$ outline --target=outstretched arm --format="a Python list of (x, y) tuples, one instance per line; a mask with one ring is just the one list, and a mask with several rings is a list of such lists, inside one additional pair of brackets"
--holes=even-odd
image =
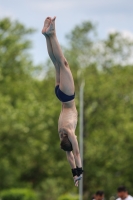
[[(69, 162), (72, 168), (72, 172), (74, 177), (75, 186), (79, 186), (77, 185), (78, 183), (78, 179), (79, 181), (82, 177), (83, 170), (82, 167), (81, 158), (80, 156), (78, 143), (76, 135), (75, 135), (71, 133), (69, 133), (68, 137), (70, 141), (72, 144), (73, 149), (73, 153), (71, 152), (70, 151), (71, 159), (69, 157)], [(74, 176), (74, 174), (77, 174), (77, 176)], [(76, 169), (75, 167), (76, 165)]]
[(78, 187), (78, 180), (82, 178), (79, 178), (77, 175), (77, 171), (75, 161), (74, 156), (71, 150), (71, 152), (70, 152), (66, 152), (67, 159), (71, 167), (73, 175), (73, 177), (75, 185), (76, 186)]
[(68, 152), (70, 151), (66, 152), (67, 159), (72, 169), (76, 168), (76, 166), (74, 156), (72, 152), (73, 151)]
[(78, 142), (76, 136), (76, 135), (70, 133), (68, 136), (69, 139), (72, 144), (74, 157), (75, 161), (77, 167), (81, 168), (82, 166), (80, 154), (79, 149)]

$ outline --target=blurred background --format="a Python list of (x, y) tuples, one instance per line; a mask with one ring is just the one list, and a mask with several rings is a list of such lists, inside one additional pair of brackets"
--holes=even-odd
[[(83, 156), (84, 167), (83, 200), (89, 200), (97, 190), (104, 190), (105, 194), (105, 199), (109, 199), (112, 195), (116, 196), (117, 186), (125, 184), (133, 196), (133, 175), (132, 171), (133, 161), (132, 157), (133, 147), (133, 79), (133, 28), (132, 24), (133, 14), (132, 10), (133, 6), (133, 2), (130, 0), (87, 1), (75, 0), (70, 1), (52, 0), (47, 1), (43, 0), (4, 1), (0, 0), (0, 196), (2, 200), (35, 200), (78, 200), (78, 188), (75, 188), (69, 165), (67, 162), (64, 152), (60, 150), (59, 139), (57, 128), (58, 118), (60, 111), (60, 104), (54, 93), (54, 68), (48, 57), (45, 39), (41, 32), (45, 18), (48, 16), (56, 16), (56, 30), (58, 38), (72, 71), (74, 78), (76, 90), (76, 103), (78, 111), (79, 109), (79, 88), (82, 81), (85, 80), (84, 97), (84, 158)], [(79, 124), (75, 133), (79, 136)]]

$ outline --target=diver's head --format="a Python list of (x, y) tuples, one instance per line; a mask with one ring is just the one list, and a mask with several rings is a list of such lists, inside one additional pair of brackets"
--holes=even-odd
[(61, 144), (60, 142), (61, 149), (63, 149), (65, 151), (72, 151), (73, 150), (72, 145), (69, 139), (68, 140), (68, 136), (65, 134), (64, 134), (61, 139)]

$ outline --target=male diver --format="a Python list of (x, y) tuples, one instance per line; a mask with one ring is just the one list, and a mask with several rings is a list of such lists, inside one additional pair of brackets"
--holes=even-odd
[(55, 21), (56, 17), (52, 18), (51, 17), (47, 17), (44, 22), (44, 27), (43, 25), (42, 33), (46, 38), (48, 53), (55, 67), (56, 72), (56, 76), (55, 93), (58, 99), (61, 101), (62, 107), (58, 122), (58, 129), (60, 141), (60, 145), (62, 149), (67, 152), (66, 153), (67, 159), (71, 167), (74, 180), (75, 186), (78, 186), (78, 182), (82, 177), (83, 169), (82, 171), (82, 166), (79, 149), (77, 138), (76, 134), (75, 136), (75, 131), (77, 123), (77, 112), (74, 99), (75, 97), (75, 90), (73, 77), (68, 63), (62, 52), (61, 48), (58, 42), (55, 29)]

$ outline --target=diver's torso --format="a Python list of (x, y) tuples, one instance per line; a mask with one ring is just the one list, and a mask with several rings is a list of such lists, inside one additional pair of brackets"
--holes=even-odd
[(75, 132), (75, 131), (77, 123), (77, 112), (74, 100), (72, 100), (72, 101), (67, 104), (68, 103), (63, 103), (62, 108), (62, 110), (59, 117), (58, 124), (58, 130), (59, 134), (63, 131), (67, 132), (69, 135), (69, 131), (73, 132), (74, 134)]

